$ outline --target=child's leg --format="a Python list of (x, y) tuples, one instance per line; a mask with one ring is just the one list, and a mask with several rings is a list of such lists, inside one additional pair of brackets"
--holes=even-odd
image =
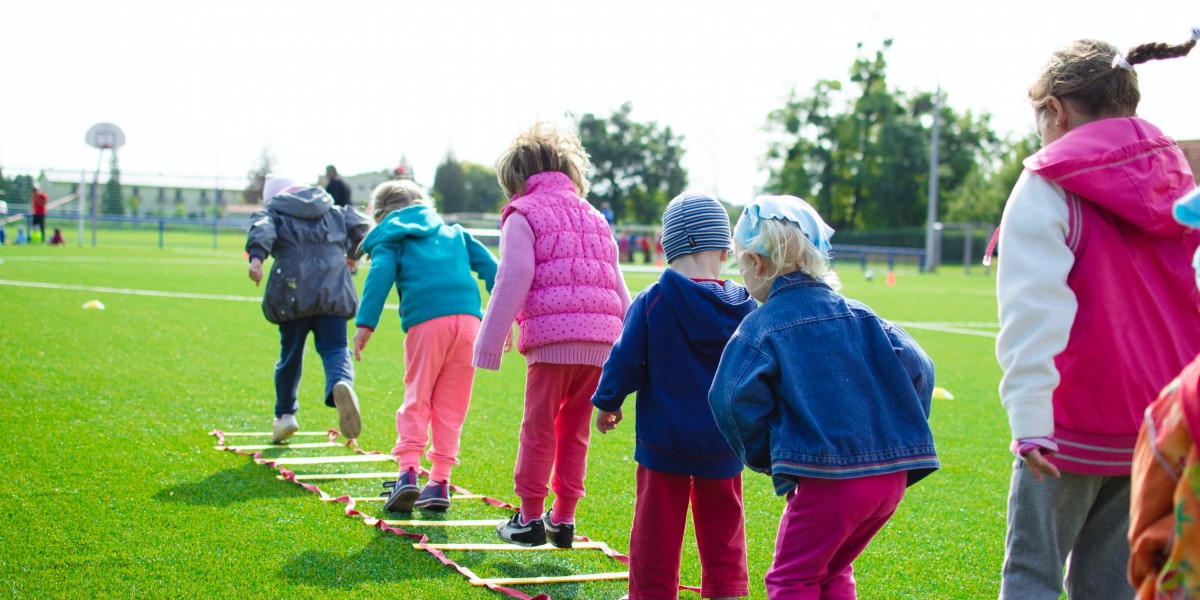
[(404, 341), (405, 385), (403, 405), (396, 412), (397, 441), (391, 453), (399, 462), (400, 470), (419, 469), (421, 454), (427, 446), (431, 410), (430, 403), (435, 383), (442, 368), (449, 341), (449, 333), (442, 319), (435, 319), (417, 325), (409, 329)]
[[(1057, 598), (1063, 590), (1064, 566), (1073, 548), (1080, 549), (1081, 557), (1090, 552), (1081, 547), (1085, 540), (1081, 530), (1103, 524), (1111, 529), (1104, 533), (1092, 531), (1086, 541), (1098, 547), (1090, 550), (1099, 565), (1071, 558), (1070, 586), (1102, 591), (1098, 597), (1132, 597), (1134, 593), (1126, 578), (1128, 549), (1125, 537), (1128, 525), (1128, 477), (1124, 478), (1124, 495), (1105, 500), (1096, 521), (1092, 523), (1088, 514), (1097, 509), (1099, 495), (1107, 477), (1082, 475), (1064, 472), (1060, 478), (1043, 477), (1042, 481), (1035, 480), (1023, 461), (1016, 459), (1008, 501), (1007, 529), (1000, 595), (1000, 599)], [(1112, 517), (1112, 502), (1116, 502), (1122, 514)]]
[(590, 401), (597, 388), (602, 368), (588, 365), (571, 365), (573, 371), (555, 423), (555, 430), (557, 442), (551, 486), (556, 495), (553, 508), (554, 520), (558, 522), (574, 522), (575, 510), (579, 501), (585, 494), (584, 480), (586, 475), (587, 453), (591, 430), (590, 426), (594, 408)]
[(692, 487), (691, 477), (653, 470), (637, 465), (635, 510), (630, 537), (629, 600), (677, 599), (682, 544), (686, 526), (688, 502)]
[(276, 397), (275, 414), (277, 418), (284, 414), (295, 414), (298, 410), (298, 391), (300, 383), (305, 345), (311, 324), (311, 319), (301, 319), (279, 323), (281, 354), (275, 368), (275, 379)]
[(461, 431), (469, 407), (475, 370), (472, 364), (474, 343), (480, 326), (480, 320), (472, 315), (454, 315), (446, 318), (450, 320), (449, 334), (451, 338), (443, 366), (434, 386), (432, 398), (432, 442), (428, 454), (431, 465), (431, 480), (444, 482), (449, 480), (452, 467), (458, 464)]
[(862, 551), (870, 540), (893, 514), (904, 493), (907, 474), (900, 472), (885, 475), (839, 480), (804, 478), (789, 499), (781, 519), (776, 542), (775, 558), (765, 578), (768, 598), (839, 600), (857, 598), (852, 573), (852, 562)]
[(1127, 536), (1129, 526), (1131, 483), (1131, 476), (1100, 477), (1091, 507), (1069, 557), (1066, 573), (1066, 585), (1068, 598), (1133, 597), (1134, 591), (1128, 582), (1127, 575), (1130, 548)]
[(336, 316), (313, 316), (313, 327), (315, 346), (323, 362), (325, 374), (325, 404), (330, 407), (335, 406), (332, 393), (334, 385), (340, 382), (345, 382), (353, 388), (354, 376), (352, 356), (347, 343), (347, 319)]
[(706, 598), (749, 596), (745, 523), (742, 499), (742, 483), (740, 474), (730, 478), (714, 478), (694, 477), (691, 498), (694, 527), (702, 570), (701, 597)]
[(548, 493), (547, 483), (554, 467), (557, 442), (554, 427), (570, 381), (571, 365), (537, 363), (530, 366), (527, 373), (525, 402), (519, 440), (518, 454), (514, 471), (515, 493), (521, 500), (521, 513), (526, 521), (539, 518), (544, 510), (544, 500)]

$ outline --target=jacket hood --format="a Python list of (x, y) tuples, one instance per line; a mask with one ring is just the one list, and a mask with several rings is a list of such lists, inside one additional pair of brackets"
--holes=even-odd
[(1157, 127), (1141, 119), (1133, 117), (1105, 119), (1079, 126), (1025, 160), (1025, 167), (1065, 189), (1105, 209), (1149, 234), (1159, 236), (1181, 235), (1186, 229), (1175, 221), (1172, 214), (1172, 204), (1194, 187), (1194, 179), (1185, 157), (1173, 139), (1164, 135)]
[(708, 287), (700, 286), (672, 269), (666, 269), (658, 282), (663, 292), (663, 297), (681, 325), (680, 329), (687, 338), (689, 343), (699, 348), (714, 349), (718, 355), (726, 345), (750, 308), (758, 306), (744, 287), (725, 281), (726, 294), (732, 296), (732, 303)]
[(333, 199), (324, 189), (314, 186), (278, 195), (268, 199), (263, 206), (267, 208), (302, 219), (314, 219), (320, 217), (330, 210), (333, 205)]
[(397, 241), (406, 237), (427, 237), (434, 234), (445, 224), (442, 218), (432, 209), (426, 206), (418, 204), (392, 212), (376, 227), (367, 235), (363, 242), (362, 247), (365, 252), (369, 253), (378, 245)]

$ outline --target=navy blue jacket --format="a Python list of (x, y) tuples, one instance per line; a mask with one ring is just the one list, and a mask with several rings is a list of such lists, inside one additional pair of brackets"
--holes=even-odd
[(741, 472), (742, 464), (718, 429), (706, 399), (724, 347), (744, 317), (757, 306), (742, 285), (726, 280), (721, 294), (668, 268), (661, 277), (633, 300), (626, 315), (622, 332), (605, 364), (592, 404), (603, 411), (619, 410), (628, 394), (636, 392), (636, 440), (635, 460), (644, 467), (658, 471), (711, 478), (729, 478)]
[(907, 471), (909, 486), (940, 467), (928, 421), (935, 375), (931, 359), (904, 330), (876, 316), (865, 304), (843, 297), (823, 283), (799, 272), (778, 277), (762, 307), (746, 318), (725, 349), (709, 398), (718, 425), (734, 450), (751, 469), (773, 475), (776, 493), (782, 496), (794, 488), (798, 477), (841, 479)]

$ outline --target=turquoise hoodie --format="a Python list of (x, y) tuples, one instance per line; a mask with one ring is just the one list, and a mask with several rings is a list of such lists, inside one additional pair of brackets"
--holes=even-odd
[(393, 283), (400, 295), (401, 330), (407, 332), (411, 327), (441, 316), (467, 314), (482, 318), (480, 289), (471, 274), (473, 270), (485, 284), (488, 291), (492, 291), (498, 263), (485, 246), (457, 225), (447, 225), (433, 209), (422, 205), (413, 205), (391, 213), (365, 237), (361, 249), (371, 257), (371, 266), (365, 282), (360, 307), (355, 321), (357, 326), (375, 329)]

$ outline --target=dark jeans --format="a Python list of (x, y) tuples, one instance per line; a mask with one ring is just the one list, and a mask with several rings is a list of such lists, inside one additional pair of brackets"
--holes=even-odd
[(276, 401), (275, 412), (276, 418), (286, 413), (296, 413), (299, 407), (298, 396), (305, 347), (308, 334), (312, 331), (316, 349), (323, 362), (325, 374), (325, 405), (334, 407), (331, 391), (336, 383), (344, 381), (353, 386), (353, 366), (347, 340), (347, 319), (336, 316), (315, 316), (279, 323), (281, 350), (280, 358), (275, 370)]

